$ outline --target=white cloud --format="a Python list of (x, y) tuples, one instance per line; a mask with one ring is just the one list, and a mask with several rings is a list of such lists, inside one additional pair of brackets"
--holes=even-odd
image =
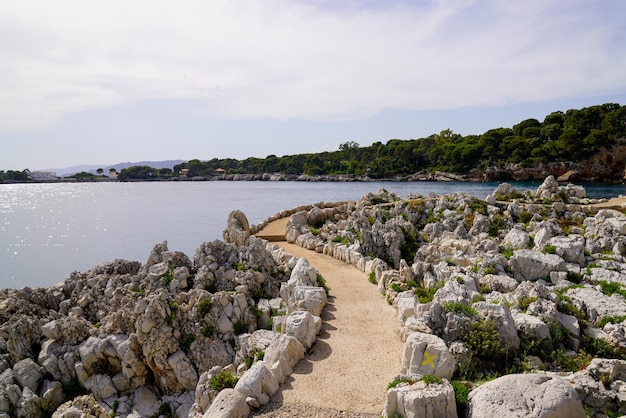
[(339, 6), (335, 2), (245, 1), (106, 1), (59, 0), (54, 2), (22, 1), (1, 3), (0, 9), (0, 132), (46, 127), (69, 113), (149, 99), (180, 99), (194, 101), (197, 111), (218, 118), (254, 118), (331, 120), (368, 117), (386, 109), (420, 110), (549, 100), (626, 90), (626, 39), (620, 22), (625, 8), (619, 0), (602, 2), (603, 7), (581, 0), (572, 2), (533, 0), (524, 2), (453, 0), (428, 1), (415, 8), (411, 2), (386, 2), (386, 7), (363, 8), (354, 2)]

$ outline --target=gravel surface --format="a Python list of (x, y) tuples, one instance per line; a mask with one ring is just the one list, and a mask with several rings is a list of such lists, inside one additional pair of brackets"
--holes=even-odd
[(321, 273), (330, 289), (329, 302), (322, 314), (323, 326), (316, 342), (269, 403), (251, 415), (261, 417), (380, 417), (385, 402), (387, 385), (400, 371), (403, 346), (397, 330), (395, 309), (386, 302), (365, 274), (339, 260), (284, 242), (278, 244), (290, 254), (299, 257), (304, 257)]

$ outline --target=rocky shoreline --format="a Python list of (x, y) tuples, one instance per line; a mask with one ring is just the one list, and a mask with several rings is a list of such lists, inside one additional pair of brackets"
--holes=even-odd
[(229, 217), (223, 240), (203, 243), (192, 258), (167, 249), (167, 243), (157, 244), (144, 265), (136, 261), (116, 260), (83, 273), (74, 272), (64, 282), (49, 288), (4, 289), (0, 291), (0, 417), (141, 416), (215, 417), (245, 416), (266, 403), (316, 339), (326, 298), (323, 277), (303, 259), (294, 258), (272, 244), (252, 235), (273, 219), (289, 216), (286, 240), (347, 262), (369, 275), (373, 287), (397, 309), (399, 334), (406, 346), (396, 381), (390, 383), (383, 416), (409, 416), (419, 410), (443, 417), (508, 415), (512, 411), (534, 416), (616, 416), (626, 411), (626, 274), (626, 216), (616, 209), (598, 209), (581, 186), (562, 186), (549, 176), (535, 192), (520, 192), (504, 182), (485, 201), (463, 194), (401, 197), (386, 191), (366, 195), (358, 202), (322, 203), (279, 213), (258, 226), (249, 226), (245, 215), (236, 211)]

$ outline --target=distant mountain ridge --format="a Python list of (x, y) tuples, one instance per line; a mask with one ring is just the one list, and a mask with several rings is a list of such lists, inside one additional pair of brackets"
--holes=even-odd
[(62, 168), (54, 168), (39, 170), (36, 171), (53, 171), (59, 176), (63, 176), (75, 174), (81, 172), (88, 172), (95, 173), (99, 168), (103, 169), (106, 175), (112, 167), (119, 173), (122, 169), (134, 166), (149, 166), (157, 169), (166, 168), (172, 169), (176, 165), (186, 162), (186, 160), (165, 160), (163, 161), (150, 161), (130, 162), (126, 162), (109, 165), (108, 164), (98, 165), (81, 165)]

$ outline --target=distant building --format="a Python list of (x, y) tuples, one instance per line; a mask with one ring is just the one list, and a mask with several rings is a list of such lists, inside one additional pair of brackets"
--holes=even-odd
[(189, 169), (188, 168), (184, 168), (180, 170), (179, 175), (182, 176), (187, 176), (189, 171)]
[(29, 175), (32, 180), (38, 181), (42, 181), (57, 180), (58, 178), (56, 174), (56, 172), (42, 171), (31, 171)]

